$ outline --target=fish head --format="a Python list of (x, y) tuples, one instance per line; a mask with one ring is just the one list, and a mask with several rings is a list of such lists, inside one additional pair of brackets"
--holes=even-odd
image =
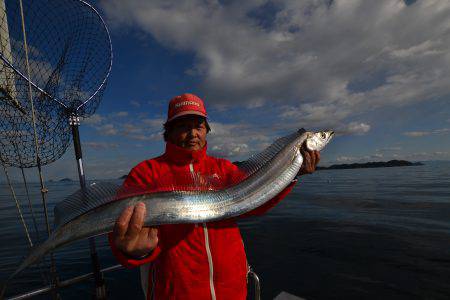
[(306, 147), (308, 150), (317, 151), (321, 151), (329, 142), (332, 138), (334, 134), (334, 131), (330, 130), (324, 130), (326, 131), (322, 131), (311, 133), (306, 139)]

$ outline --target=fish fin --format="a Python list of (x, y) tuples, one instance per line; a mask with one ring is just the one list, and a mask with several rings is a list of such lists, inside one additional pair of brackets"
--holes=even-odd
[(264, 166), (278, 154), (285, 146), (293, 141), (306, 132), (305, 129), (302, 128), (297, 131), (291, 134), (284, 137), (278, 139), (271, 145), (261, 152), (252, 156), (245, 161), (239, 162), (235, 162), (242, 173), (243, 171), (245, 178), (250, 176), (259, 170)]
[(107, 182), (101, 182), (99, 183), (94, 183), (89, 186), (87, 186), (85, 190), (80, 189), (55, 206), (54, 211), (54, 224), (55, 228), (61, 226), (92, 209), (109, 202), (116, 200), (121, 187), (115, 183)]

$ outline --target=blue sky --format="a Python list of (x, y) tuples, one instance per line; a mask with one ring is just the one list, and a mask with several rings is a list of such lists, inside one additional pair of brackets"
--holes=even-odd
[[(265, 147), (276, 138), (300, 127), (312, 130), (331, 128), (339, 134), (322, 153), (322, 165), (395, 159), (405, 159), (415, 161), (450, 159), (450, 4), (447, 0), (409, 1), (380, 0), (376, 1), (315, 0), (295, 1), (168, 1), (106, 0), (93, 3), (105, 19), (110, 29), (114, 54), (113, 67), (102, 102), (96, 113), (82, 122), (81, 133), (87, 178), (118, 178), (140, 161), (161, 154), (164, 148), (161, 132), (169, 98), (185, 92), (195, 93), (205, 100), (213, 131), (208, 138), (210, 154), (234, 160), (243, 159)], [(76, 178), (76, 167), (71, 146), (62, 158), (44, 169), (48, 179)]]

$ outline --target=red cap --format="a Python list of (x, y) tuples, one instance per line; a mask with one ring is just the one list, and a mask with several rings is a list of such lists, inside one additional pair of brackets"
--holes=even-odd
[(177, 96), (170, 100), (169, 105), (168, 111), (167, 122), (171, 121), (178, 117), (191, 114), (202, 116), (206, 118), (207, 116), (206, 110), (203, 101), (197, 96), (193, 94), (181, 94), (183, 95)]

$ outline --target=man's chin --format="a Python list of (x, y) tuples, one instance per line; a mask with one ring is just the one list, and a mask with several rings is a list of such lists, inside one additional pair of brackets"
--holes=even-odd
[(194, 151), (202, 149), (204, 147), (200, 144), (202, 143), (181, 143), (178, 145), (185, 149), (192, 151)]
[(187, 144), (189, 145), (184, 145), (186, 146), (182, 147), (188, 150), (195, 151), (195, 150), (199, 150), (200, 148), (198, 144), (191, 145)]

